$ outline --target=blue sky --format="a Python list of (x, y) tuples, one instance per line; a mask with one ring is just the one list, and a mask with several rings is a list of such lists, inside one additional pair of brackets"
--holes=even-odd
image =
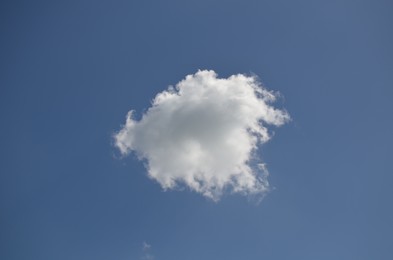
[[(393, 62), (392, 3), (388, 1), (203, 1), (2, 1), (0, 5), (1, 54), (0, 99), (1, 139), (0, 156), (0, 259), (146, 259), (148, 255), (158, 259), (273, 259), (390, 259), (393, 245), (393, 174), (392, 160)], [(258, 206), (241, 195), (225, 195), (216, 203), (190, 190), (164, 192), (160, 185), (147, 177), (144, 165), (133, 155), (120, 159), (112, 137), (124, 123), (126, 113), (133, 108), (139, 117), (149, 107), (154, 96), (199, 69), (212, 69), (223, 79), (237, 73), (256, 74), (267, 88), (283, 94), (278, 104), (290, 113), (292, 121), (279, 128), (273, 128), (275, 136), (258, 151), (270, 171), (269, 182), (273, 189)]]

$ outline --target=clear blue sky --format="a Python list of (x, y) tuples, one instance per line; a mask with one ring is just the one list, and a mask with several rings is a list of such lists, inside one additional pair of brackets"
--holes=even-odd
[[(393, 237), (393, 168), (392, 164), (393, 130), (393, 3), (387, 0), (279, 1), (246, 0), (240, 1), (81, 1), (2, 1), (0, 5), (0, 145), (0, 258), (7, 260), (146, 259), (148, 254), (159, 260), (215, 260), (300, 259), (305, 260), (392, 259)], [(119, 160), (111, 135), (119, 130), (127, 111), (134, 109), (140, 112), (147, 108), (155, 94), (199, 69), (214, 69), (222, 78), (237, 73), (256, 73), (269, 89), (280, 91), (283, 96), (282, 104), (291, 114), (292, 122), (276, 130), (274, 138), (262, 148), (261, 155), (269, 167), (271, 185), (276, 188), (257, 206), (241, 196), (224, 196), (218, 204), (188, 190), (163, 192), (159, 185), (147, 178), (144, 166), (133, 156)], [(152, 247), (143, 249), (144, 241)]]

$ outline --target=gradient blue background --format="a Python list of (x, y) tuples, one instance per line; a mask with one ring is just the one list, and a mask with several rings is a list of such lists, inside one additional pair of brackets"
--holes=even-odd
[[(152, 245), (150, 252), (157, 260), (246, 259), (300, 259), (305, 260), (392, 259), (393, 237), (393, 169), (392, 165), (393, 129), (393, 2), (386, 0), (278, 1), (207, 1), (82, 1), (0, 1), (0, 22), (0, 258), (6, 260), (142, 259), (144, 254), (142, 248), (143, 240)], [(136, 109), (139, 114), (147, 108), (154, 95), (199, 69), (214, 69), (222, 78), (237, 73), (256, 73), (266, 86), (283, 94), (281, 105), (289, 111), (293, 119), (291, 123), (275, 131), (277, 135), (260, 151), (271, 172), (270, 182), (275, 189), (258, 206), (241, 196), (226, 196), (217, 204), (189, 191), (163, 192), (159, 185), (147, 178), (142, 163), (131, 157), (119, 159), (110, 137), (123, 124), (127, 110)]]

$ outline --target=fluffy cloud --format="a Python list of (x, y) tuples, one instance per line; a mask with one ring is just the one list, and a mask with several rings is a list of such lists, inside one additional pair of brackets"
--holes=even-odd
[(217, 74), (213, 71), (204, 70), (188, 76), (174, 87), (157, 94), (153, 101), (151, 106), (143, 115), (139, 121), (134, 119), (132, 110), (128, 113), (125, 125), (114, 135), (115, 145), (124, 156), (133, 151), (142, 160), (146, 160), (146, 165), (149, 177), (159, 183), (165, 190), (185, 186), (214, 200), (218, 200), (225, 190), (235, 193), (255, 195), (263, 195), (269, 188), (266, 170), (256, 154), (257, 146), (268, 141), (270, 137), (267, 125), (280, 126), (289, 120), (289, 116), (286, 111), (274, 108), (272, 104), (276, 98), (275, 94), (263, 88), (256, 78), (240, 74), (231, 76), (227, 78), (217, 78)]

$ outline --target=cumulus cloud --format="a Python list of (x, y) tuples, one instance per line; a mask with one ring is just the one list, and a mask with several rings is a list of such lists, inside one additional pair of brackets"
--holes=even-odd
[(256, 77), (241, 74), (233, 75), (228, 78), (218, 78), (216, 73), (211, 70), (204, 70), (188, 76), (174, 87), (170, 86), (167, 90), (157, 94), (150, 107), (142, 116), (140, 120), (135, 120), (134, 111), (128, 112), (125, 124), (114, 136), (115, 145), (124, 156), (134, 151), (140, 160), (145, 160), (149, 177), (157, 182), (166, 190), (185, 186), (214, 200), (218, 200), (225, 191), (253, 195), (262, 195), (269, 190), (266, 168), (256, 153), (258, 146), (268, 141), (271, 135), (267, 128), (268, 125), (281, 126), (290, 119), (288, 112), (273, 107), (272, 103), (276, 100), (276, 94), (265, 89), (258, 81)]

